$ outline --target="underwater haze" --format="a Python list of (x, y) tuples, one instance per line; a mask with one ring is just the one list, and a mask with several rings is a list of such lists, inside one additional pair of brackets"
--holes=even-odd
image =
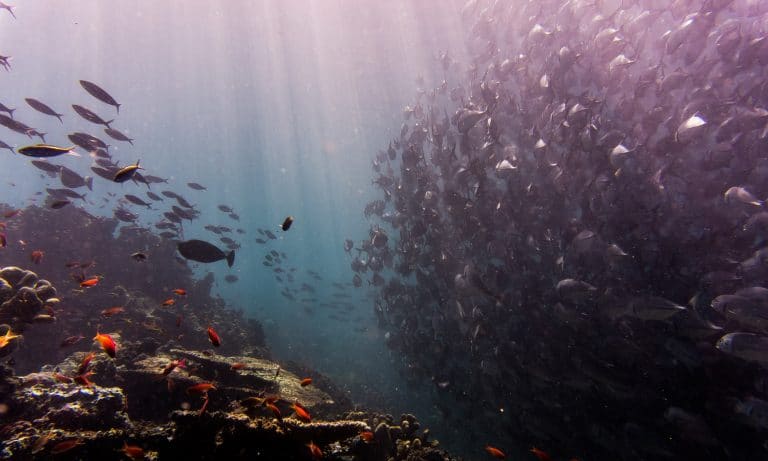
[(572, 460), (761, 459), (768, 457), (768, 79), (768, 5), (756, 0), (493, 0), (85, 1), (26, 0), (14, 6), (0, 2), (0, 271), (0, 459), (158, 459), (413, 460), (504, 459)]

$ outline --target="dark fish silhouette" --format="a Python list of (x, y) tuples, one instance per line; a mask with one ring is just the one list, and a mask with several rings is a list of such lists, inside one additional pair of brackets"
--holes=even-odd
[(104, 90), (100, 87), (94, 83), (83, 80), (78, 81), (84, 89), (90, 94), (97, 99), (107, 104), (111, 105), (115, 107), (118, 114), (121, 104), (117, 103), (115, 99)]
[(0, 149), (7, 149), (12, 152), (15, 152), (12, 147), (2, 141), (0, 141)]
[(134, 195), (130, 194), (126, 194), (127, 195), (124, 195), (125, 199), (134, 204), (147, 207), (147, 208), (151, 209), (151, 205), (140, 198)]
[(281, 225), (281, 229), (284, 231), (288, 231), (290, 228), (294, 220), (295, 219), (291, 216), (287, 216)]
[(0, 112), (6, 112), (12, 119), (13, 117), (13, 112), (17, 109), (11, 109), (4, 105), (5, 104), (0, 103)]
[(163, 201), (163, 199), (156, 194), (150, 191), (147, 191), (146, 194), (149, 198), (155, 201)]
[(16, 6), (5, 4), (6, 3), (0, 1), (0, 9), (4, 9), (8, 11), (12, 16), (15, 20), (16, 18), (16, 17), (13, 11), (13, 10), (15, 7)]
[(53, 177), (58, 174), (62, 167), (60, 165), (56, 165), (48, 162), (44, 160), (31, 160), (32, 165), (39, 169), (48, 173)]
[(35, 130), (32, 128), (5, 115), (0, 114), (0, 124), (20, 134), (24, 134), (31, 138), (32, 134)]
[(68, 135), (68, 139), (74, 144), (80, 147), (89, 152), (95, 151), (98, 149), (107, 149), (108, 147), (103, 141), (89, 134), (80, 132), (76, 132)]
[(210, 263), (226, 259), (229, 267), (233, 265), (235, 257), (234, 250), (226, 254), (216, 246), (201, 240), (189, 240), (178, 244), (177, 248), (179, 252), (184, 258), (199, 262)]
[(110, 128), (109, 124), (110, 125), (114, 120), (105, 121), (99, 116), (90, 110), (82, 106), (76, 105), (72, 105), (72, 106), (76, 113), (86, 120), (92, 123), (97, 124), (104, 125), (108, 128)]
[(26, 103), (37, 111), (44, 114), (56, 117), (63, 124), (62, 118), (63, 114), (58, 113), (51, 108), (47, 105), (35, 99), (31, 98), (25, 98)]
[(188, 185), (189, 188), (196, 190), (207, 190), (207, 188), (197, 183), (191, 182), (186, 184)]
[(60, 178), (62, 185), (68, 188), (77, 188), (87, 186), (89, 190), (92, 190), (93, 177), (83, 177), (74, 171), (64, 166), (60, 166)]
[(109, 128), (105, 128), (104, 130), (107, 135), (116, 140), (121, 141), (127, 142), (132, 145), (133, 145), (132, 140), (133, 142), (133, 139), (128, 137), (119, 131), (115, 129)]

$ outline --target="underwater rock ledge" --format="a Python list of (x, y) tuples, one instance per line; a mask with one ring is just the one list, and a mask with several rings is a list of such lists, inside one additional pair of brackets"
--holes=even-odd
[[(4, 390), (3, 412), (0, 416), (0, 459), (113, 459), (127, 445), (141, 448), (141, 459), (282, 459), (286, 460), (335, 459), (383, 461), (394, 460), (456, 460), (440, 449), (437, 441), (429, 440), (429, 429), (421, 430), (414, 415), (402, 415), (399, 421), (388, 415), (381, 416), (359, 411), (351, 412), (347, 401), (336, 402), (331, 395), (313, 386), (302, 387), (300, 378), (271, 361), (257, 358), (223, 356), (208, 352), (172, 348), (155, 356), (136, 360), (131, 368), (101, 353), (92, 358), (78, 351), (56, 366), (45, 366), (41, 372), (15, 377), (9, 367), (0, 367), (0, 389)], [(94, 372), (93, 378), (105, 384), (67, 382), (61, 377), (71, 376), (85, 359)], [(312, 413), (312, 422), (303, 422), (291, 413), (291, 404), (299, 402)], [(190, 392), (192, 386), (210, 382), (215, 386), (204, 393), (204, 400)], [(186, 361), (185, 368), (178, 367), (164, 373), (169, 361)], [(312, 454), (311, 447), (322, 450), (322, 457)], [(243, 366), (233, 370), (234, 362)], [(279, 410), (269, 410), (269, 403)]]

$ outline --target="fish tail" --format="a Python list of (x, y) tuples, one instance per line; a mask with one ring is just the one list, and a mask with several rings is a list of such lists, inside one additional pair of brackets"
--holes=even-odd
[(105, 124), (107, 127), (111, 129), (111, 128), (110, 124), (114, 122), (114, 118), (113, 120), (106, 121)]
[(93, 177), (90, 176), (86, 176), (85, 181), (86, 185), (88, 188), (88, 189), (92, 191)]
[(63, 125), (63, 121), (62, 116), (65, 114), (57, 114), (55, 115), (59, 120)]
[(13, 119), (14, 118), (13, 113), (18, 109), (9, 109), (8, 112), (10, 116)]
[(235, 251), (233, 250), (228, 253), (226, 258), (227, 260), (228, 265), (230, 268), (234, 264), (235, 256)]
[(121, 104), (117, 103), (119, 104), (116, 104), (116, 109), (118, 116), (119, 114), (119, 112)]

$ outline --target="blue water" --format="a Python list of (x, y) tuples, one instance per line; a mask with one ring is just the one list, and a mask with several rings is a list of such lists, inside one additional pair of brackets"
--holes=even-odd
[[(432, 84), (443, 79), (437, 53), (447, 50), (460, 59), (464, 52), (457, 2), (419, 2), (403, 0), (363, 3), (353, 0), (251, 1), (229, 0), (225, 2), (125, 0), (89, 1), (30, 0), (18, 3), (17, 20), (0, 10), (0, 54), (13, 56), (11, 72), (0, 71), (0, 102), (17, 109), (16, 118), (47, 133), (47, 142), (69, 146), (66, 134), (83, 130), (108, 141), (101, 128), (80, 118), (71, 108), (72, 103), (90, 108), (135, 140), (134, 146), (114, 141), (110, 152), (124, 165), (140, 159), (148, 174), (170, 178), (170, 185), (151, 190), (173, 190), (188, 199), (202, 212), (201, 219), (184, 226), (186, 238), (216, 239), (202, 227), (208, 224), (244, 228), (248, 234), (232, 236), (242, 244), (231, 272), (223, 264), (201, 268), (197, 273), (216, 272), (218, 296), (261, 320), (276, 359), (302, 362), (328, 375), (346, 389), (354, 402), (386, 405), (390, 412), (413, 411), (429, 425), (440, 418), (431, 411), (431, 387), (408, 388), (399, 375), (408, 366), (386, 349), (372, 313), (372, 301), (366, 289), (345, 288), (355, 306), (347, 323), (328, 318), (324, 308), (283, 298), (271, 268), (262, 265), (262, 258), (271, 248), (288, 255), (283, 267), (297, 267), (296, 288), (306, 281), (317, 289), (317, 303), (334, 302), (332, 282), (351, 282), (350, 257), (343, 252), (343, 239), (366, 239), (369, 226), (362, 213), (365, 203), (379, 197), (371, 186), (370, 159), (399, 132), (404, 105), (412, 104), (419, 76)], [(4, 201), (19, 206), (41, 200), (45, 182), (26, 157), (0, 152), (0, 180)], [(102, 201), (108, 193), (144, 195), (144, 186), (112, 184), (98, 177), (84, 207), (93, 214), (110, 216), (116, 200)], [(122, 104), (120, 114), (88, 95), (77, 82), (82, 79), (99, 83)], [(257, 226), (277, 232), (278, 226), (289, 213), (297, 219), (292, 229), (267, 245), (254, 244)], [(28, 107), (23, 98), (35, 97), (65, 115), (63, 124)], [(88, 175), (91, 160), (86, 156), (61, 158), (60, 163)], [(15, 147), (37, 142), (2, 128), (0, 139)], [(241, 218), (238, 224), (216, 208), (218, 204), (231, 205)], [(159, 212), (142, 212), (140, 224), (148, 226), (157, 221)], [(201, 193), (185, 186), (191, 180), (209, 188)], [(234, 285), (222, 281), (228, 272), (240, 278)], [(305, 270), (320, 272), (323, 281), (312, 281)], [(314, 315), (306, 314), (304, 307), (314, 308)]]

